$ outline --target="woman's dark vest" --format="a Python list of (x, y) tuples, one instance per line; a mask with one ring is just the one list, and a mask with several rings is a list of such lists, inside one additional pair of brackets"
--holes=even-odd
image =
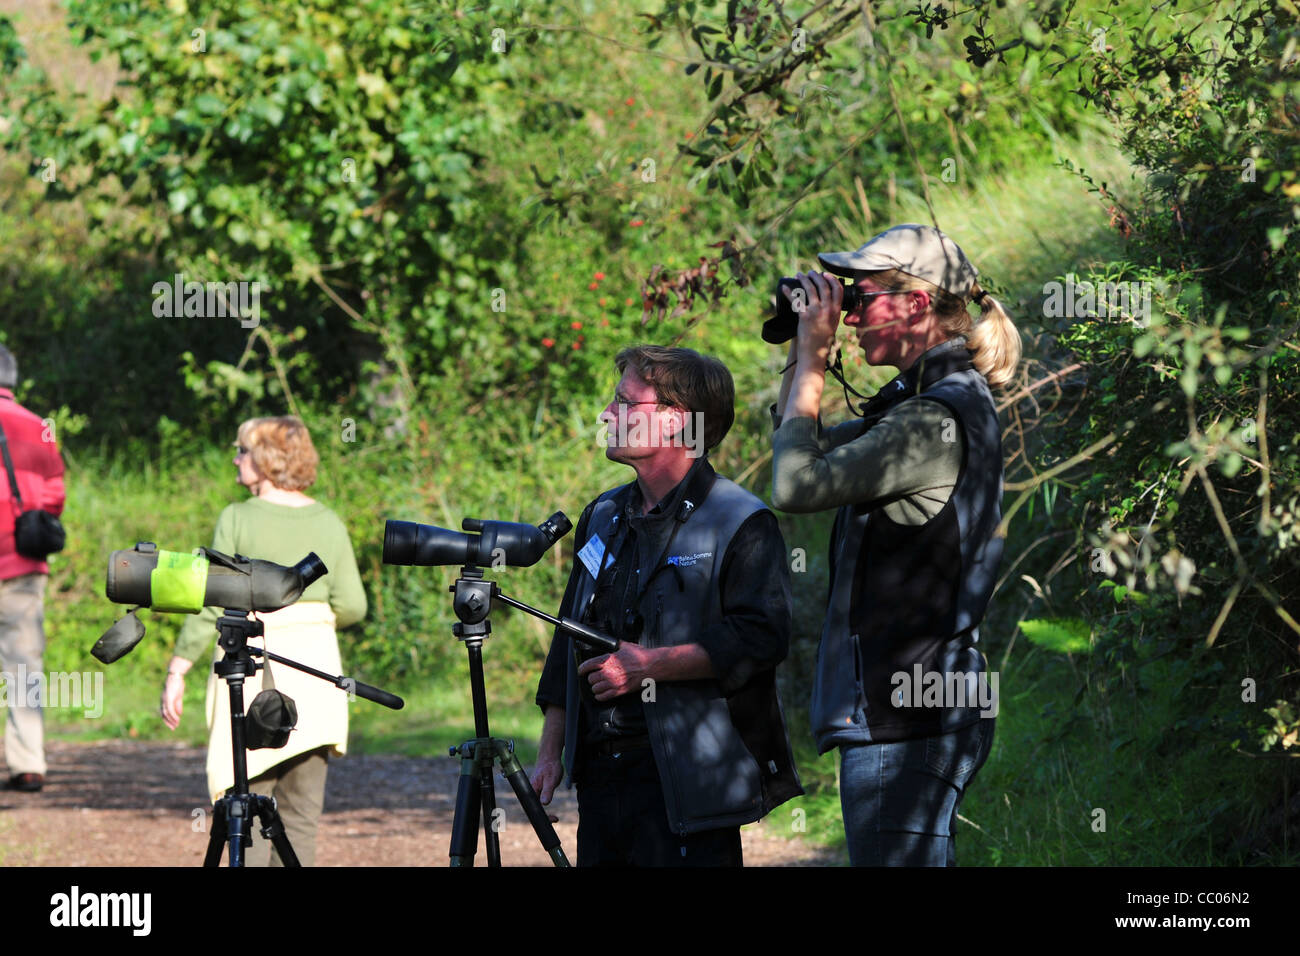
[[(839, 745), (903, 740), (950, 732), (969, 725), (989, 710), (979, 705), (975, 689), (979, 680), (987, 681), (983, 656), (977, 648), (978, 628), (993, 590), (1004, 542), (998, 535), (1003, 474), (1001, 441), (996, 409), (985, 378), (972, 367), (963, 341), (953, 341), (952, 347), (927, 354), (924, 367), (911, 369), (868, 404), (864, 433), (898, 401), (917, 399), (942, 403), (954, 417), (954, 440), (963, 440), (962, 465), (950, 498), (941, 511), (919, 527), (895, 523), (884, 512), (885, 501), (841, 507), (831, 537), (831, 591), (818, 658), (812, 705), (812, 724), (821, 754)], [(951, 691), (959, 680), (967, 691), (964, 705), (921, 703), (916, 676), (936, 675)], [(902, 686), (916, 692), (900, 702)]]

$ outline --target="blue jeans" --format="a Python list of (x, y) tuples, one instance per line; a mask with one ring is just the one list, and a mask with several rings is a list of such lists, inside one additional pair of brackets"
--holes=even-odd
[(841, 801), (850, 859), (853, 866), (955, 866), (955, 837), (958, 809), (964, 792), (991, 752), (995, 719), (983, 718), (957, 732), (926, 738), (841, 747)]

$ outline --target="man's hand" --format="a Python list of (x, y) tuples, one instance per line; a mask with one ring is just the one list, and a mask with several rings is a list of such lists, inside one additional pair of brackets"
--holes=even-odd
[[(552, 706), (546, 708), (543, 728), (538, 750), (538, 762), (530, 781), (542, 804), (547, 806), (551, 802), (554, 792), (563, 779), (563, 766), (560, 758), (563, 748), (565, 724), (565, 712), (563, 708)], [(551, 823), (558, 822), (558, 817), (548, 814)]]
[[(540, 802), (544, 805), (549, 805), (556, 789), (563, 779), (563, 767), (559, 757), (549, 757), (543, 754), (539, 754), (538, 762), (530, 781), (534, 790), (539, 796)], [(551, 822), (556, 822), (557, 818), (551, 816)]]
[(617, 652), (586, 660), (578, 667), (578, 675), (587, 677), (596, 700), (605, 701), (642, 688), (643, 679), (655, 679), (660, 675), (652, 672), (658, 655), (655, 650), (642, 647), (638, 644), (623, 642)]

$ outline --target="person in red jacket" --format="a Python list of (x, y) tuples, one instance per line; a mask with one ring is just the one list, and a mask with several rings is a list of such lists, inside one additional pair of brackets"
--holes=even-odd
[[(20, 511), (12, 493), (8, 476), (0, 471), (0, 665), (7, 688), (8, 712), (4, 742), (10, 789), (39, 792), (47, 769), (44, 750), (42, 699), (44, 636), (44, 597), (49, 568), (47, 563), (21, 555), (15, 549), (14, 526)], [(13, 391), (18, 381), (16, 360), (8, 349), (0, 345), (0, 425), (4, 429), (24, 511), (40, 508), (56, 516), (61, 513), (65, 502), (64, 467), (50, 426), (15, 400)]]

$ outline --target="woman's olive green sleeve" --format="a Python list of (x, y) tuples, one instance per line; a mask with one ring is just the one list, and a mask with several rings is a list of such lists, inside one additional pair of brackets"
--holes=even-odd
[(352, 545), (345, 528), (340, 520), (339, 526), (342, 542), (337, 551), (337, 567), (330, 566), (328, 577), (330, 581), (329, 602), (336, 617), (336, 628), (345, 628), (362, 620), (367, 613), (368, 605)]
[(864, 431), (861, 421), (851, 421), (824, 431), (816, 419), (798, 416), (781, 422), (773, 437), (773, 505), (786, 512), (810, 513), (851, 504), (869, 506), (955, 485), (960, 472), (964, 453), (964, 437), (959, 420), (945, 404), (919, 397), (898, 403), (880, 420)]

